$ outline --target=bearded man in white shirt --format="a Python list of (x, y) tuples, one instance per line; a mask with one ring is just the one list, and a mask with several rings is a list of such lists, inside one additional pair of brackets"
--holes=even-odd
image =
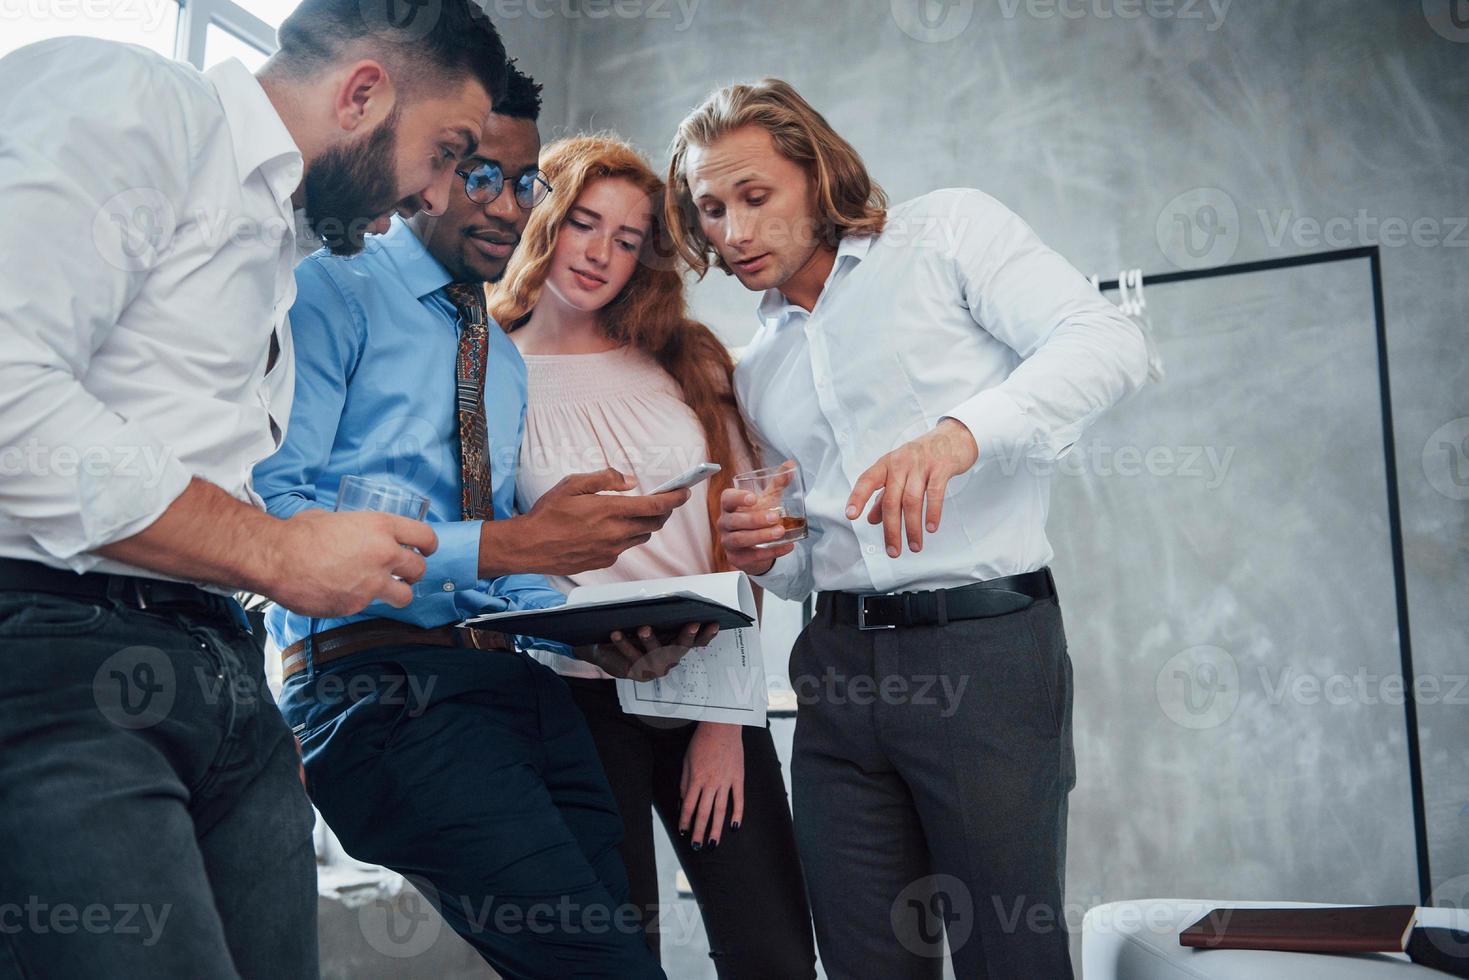
[(770, 465), (793, 460), (804, 477), (809, 537), (785, 543), (777, 509), (757, 508), (754, 493), (729, 489), (722, 498), (721, 537), (731, 561), (777, 595), (796, 600), (818, 590), (817, 612), (791, 652), (790, 674), (800, 702), (792, 763), (793, 809), (823, 968), (833, 978), (940, 978), (945, 933), (956, 976), (1060, 980), (1072, 976), (1062, 903), (1067, 797), (1076, 780), (1071, 731), (1071, 673), (1044, 528), (1052, 465), (1094, 418), (1145, 381), (1148, 360), (1140, 332), (1009, 210), (978, 190), (944, 189), (891, 208), (857, 153), (788, 83), (771, 79), (716, 91), (684, 120), (674, 140), (667, 209), (681, 251), (701, 276), (713, 265), (763, 294), (760, 328), (735, 373), (736, 392)]
[(402, 11), (356, 0), (305, 0), (280, 28), (280, 50), (254, 78), (235, 60), (204, 73), (132, 46), (70, 37), (27, 46), (0, 60), (0, 252), (0, 580), (0, 977), (316, 977), (313, 813), (300, 783), (296, 743), (273, 704), (234, 589), (249, 589), (313, 616), (347, 616), (378, 600), (405, 606), (437, 540), (426, 524), (380, 514), (307, 511), (284, 520), (268, 516), (250, 483), (253, 466), (280, 446), (293, 392), (293, 355), (285, 317), (294, 297), (298, 215), (315, 243), (349, 255), (395, 214), (443, 210), (459, 159), (472, 152), (505, 79), (505, 50), (496, 30), (464, 0), (447, 0)]

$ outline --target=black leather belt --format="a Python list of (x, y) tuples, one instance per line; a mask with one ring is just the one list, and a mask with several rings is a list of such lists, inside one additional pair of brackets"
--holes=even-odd
[(79, 574), (20, 559), (0, 559), (0, 592), (11, 591), (34, 592), (78, 598), (96, 602), (114, 601), (141, 610), (188, 610), (238, 621), (231, 607), (237, 605), (225, 597), (208, 592), (189, 584), (125, 575), (98, 573)]
[(955, 588), (924, 591), (865, 594), (841, 592), (821, 592), (816, 607), (822, 615), (830, 614), (832, 622), (865, 630), (915, 626), (941, 626), (953, 621), (994, 617), (1025, 609), (1035, 601), (1055, 597), (1056, 593), (1050, 568), (1004, 577)]

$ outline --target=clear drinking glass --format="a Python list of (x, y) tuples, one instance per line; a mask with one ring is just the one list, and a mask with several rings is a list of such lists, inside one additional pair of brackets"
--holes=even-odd
[(428, 498), (385, 482), (350, 475), (342, 478), (338, 491), (335, 508), (338, 512), (357, 511), (370, 511), (390, 513), (421, 521), (426, 517), (429, 505)]
[(792, 460), (782, 464), (738, 474), (734, 477), (734, 487), (753, 492), (757, 497), (756, 509), (773, 509), (778, 511), (785, 532), (782, 538), (756, 546), (760, 548), (768, 548), (807, 537), (808, 531), (805, 504), (805, 486), (800, 470)]

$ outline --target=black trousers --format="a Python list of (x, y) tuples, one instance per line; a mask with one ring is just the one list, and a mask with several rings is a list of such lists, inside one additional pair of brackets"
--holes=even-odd
[(0, 591), (0, 980), (76, 980), (153, 977), (198, 980), (308, 980), (318, 975), (316, 870), (312, 839), (314, 816), (300, 781), (297, 747), (266, 686), (262, 656), (222, 599), (210, 607), (171, 612), (32, 592)]
[(730, 830), (727, 817), (717, 848), (695, 851), (677, 831), (681, 808), (680, 783), (684, 758), (696, 724), (648, 720), (621, 711), (613, 681), (567, 678), (574, 699), (585, 715), (624, 821), (622, 851), (629, 881), (629, 900), (642, 911), (644, 929), (655, 956), (659, 951), (661, 929), (657, 914), (660, 907), (652, 815), (655, 810), (670, 838), (698, 902), (719, 980), (810, 980), (816, 976), (811, 923), (781, 768), (768, 728), (743, 728), (745, 779), (744, 822), (738, 831)]
[[(560, 676), (525, 654), (396, 644), (367, 651), (294, 676), (284, 684), (281, 702), (286, 718), (299, 730), (313, 800), (350, 855), (403, 873), (444, 919), (506, 980), (668, 980), (645, 944), (631, 907), (620, 852), (621, 820), (585, 723)], [(397, 975), (419, 977), (411, 958), (434, 939), (439, 920), (419, 908), (408, 912), (406, 928), (382, 928), (376, 916), (362, 920), (364, 937), (378, 952), (404, 962)]]
[(1071, 731), (1071, 670), (1058, 603), (1050, 598), (1011, 615), (935, 626), (864, 631), (834, 624), (823, 609), (802, 633), (792, 650), (789, 673), (800, 703), (792, 764), (795, 829), (807, 880), (823, 967), (831, 980), (936, 980), (941, 977), (944, 934), (958, 980), (1068, 980), (1072, 975), (1063, 905), (1067, 796), (1076, 781)]

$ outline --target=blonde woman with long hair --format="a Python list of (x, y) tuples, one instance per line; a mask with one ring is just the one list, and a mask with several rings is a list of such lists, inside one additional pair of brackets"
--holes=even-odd
[[(663, 183), (634, 149), (612, 136), (584, 136), (559, 141), (544, 150), (540, 166), (556, 192), (532, 216), (506, 276), (491, 295), (490, 311), (520, 349), (528, 370), (529, 402), (518, 485), (521, 506), (528, 507), (567, 474), (608, 466), (634, 474), (642, 492), (706, 459), (723, 467), (650, 540), (625, 552), (613, 566), (552, 581), (564, 589), (583, 584), (707, 573), (731, 568), (715, 536), (719, 495), (756, 457), (731, 391), (732, 356), (711, 330), (687, 316), (682, 274), (662, 225)], [(658, 887), (652, 814), (663, 822), (699, 902), (720, 980), (814, 978), (814, 943), (780, 764), (768, 729), (716, 723), (653, 722), (621, 711), (612, 679), (590, 664), (546, 653), (547, 662), (565, 677), (589, 723), (624, 819), (623, 851), (632, 893), (653, 952), (658, 953)]]

